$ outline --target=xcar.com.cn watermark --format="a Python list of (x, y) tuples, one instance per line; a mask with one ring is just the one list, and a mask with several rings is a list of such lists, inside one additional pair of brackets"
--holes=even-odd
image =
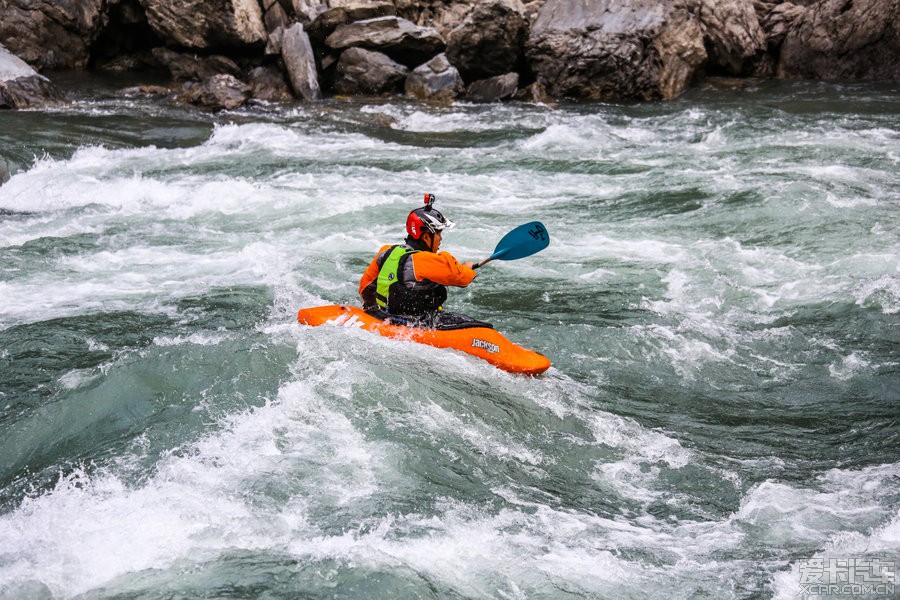
[(838, 595), (857, 596), (893, 596), (895, 592), (896, 576), (896, 561), (877, 558), (815, 558), (800, 561), (799, 566), (801, 596)]

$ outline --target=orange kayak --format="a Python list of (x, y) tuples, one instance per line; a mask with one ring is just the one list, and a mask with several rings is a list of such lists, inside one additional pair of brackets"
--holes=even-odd
[(353, 327), (377, 333), (385, 337), (412, 341), (441, 348), (452, 348), (480, 358), (505, 371), (530, 375), (537, 375), (544, 372), (551, 366), (551, 362), (543, 355), (515, 344), (491, 327), (470, 327), (450, 330), (409, 327), (387, 323), (367, 313), (359, 307), (340, 305), (333, 305), (302, 309), (298, 313), (298, 321), (302, 324), (313, 326), (328, 325), (340, 327)]

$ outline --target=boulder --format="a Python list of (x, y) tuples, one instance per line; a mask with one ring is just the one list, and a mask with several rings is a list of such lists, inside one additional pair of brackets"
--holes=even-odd
[(45, 77), (37, 73), (32, 67), (0, 45), (0, 108), (34, 108), (56, 103), (63, 99), (62, 93)]
[(407, 78), (405, 84), (405, 94), (416, 99), (444, 101), (452, 100), (462, 94), (465, 90), (465, 86), (461, 76), (456, 68), (451, 65), (445, 54), (441, 54), (413, 70)]
[(281, 42), (284, 30), (288, 28), (293, 22), (283, 4), (277, 0), (262, 0), (263, 18), (267, 33), (266, 44), (264, 54), (268, 56), (277, 56), (281, 54)]
[(529, 24), (533, 24), (536, 18), (538, 13), (544, 4), (546, 0), (531, 0), (524, 4), (525, 14), (527, 20)]
[(448, 40), (446, 53), (449, 60), (460, 72), (466, 81), (481, 79), (503, 74), (518, 69), (523, 59), (523, 50), (529, 27), (524, 14), (524, 7), (519, 0), (484, 0), (476, 5), (463, 22), (452, 30)]
[(492, 102), (512, 98), (518, 90), (519, 76), (517, 72), (512, 72), (476, 81), (469, 85), (466, 94), (465, 99), (475, 102)]
[(288, 0), (291, 5), (291, 10), (287, 11), (296, 17), (296, 21), (301, 23), (306, 28), (317, 18), (318, 14), (328, 9), (326, 0)]
[(326, 8), (318, 12), (307, 28), (311, 40), (321, 44), (338, 26), (350, 23), (379, 17), (396, 15), (396, 8), (393, 2), (386, 0), (328, 0)]
[(247, 76), (247, 82), (251, 89), (252, 98), (258, 100), (269, 102), (290, 102), (293, 98), (290, 88), (281, 71), (273, 66), (259, 66), (251, 70)]
[(421, 26), (433, 27), (444, 40), (448, 40), (453, 29), (462, 24), (476, 6), (476, 1), (470, 2), (435, 3), (425, 8), (421, 7), (417, 10), (409, 10), (402, 12), (401, 17), (410, 14), (407, 18)]
[(47, 0), (1, 0), (0, 5), (0, 41), (13, 53), (28, 63), (40, 69), (81, 69), (86, 67), (90, 56), (90, 46), (98, 35), (102, 26), (104, 0), (68, 0), (63, 2)]
[(591, 100), (612, 99), (660, 100), (674, 98), (687, 87), (707, 58), (701, 26), (696, 16), (685, 8), (671, 3), (663, 3), (652, 0), (547, 0), (539, 12), (526, 45), (526, 56), (532, 70), (552, 96)]
[(340, 26), (324, 40), (328, 47), (338, 50), (353, 47), (359, 47), (378, 51), (386, 54), (396, 61), (410, 67), (421, 64), (433, 57), (444, 49), (445, 43), (435, 29), (428, 27), (421, 27), (403, 18), (388, 16), (359, 21)]
[(408, 68), (394, 61), (384, 54), (360, 48), (349, 48), (342, 53), (336, 67), (334, 90), (340, 94), (352, 95), (356, 94), (369, 95), (399, 92), (409, 72)]
[(806, 8), (795, 3), (787, 2), (772, 6), (757, 2), (757, 13), (760, 18), (760, 22), (766, 38), (768, 54), (775, 56), (779, 56), (781, 46), (789, 30), (802, 14), (806, 13)]
[(196, 55), (179, 53), (166, 48), (154, 48), (151, 53), (162, 65), (168, 69), (175, 81), (201, 81), (217, 74), (229, 74), (238, 78), (241, 74), (241, 69), (234, 61), (224, 56), (216, 55), (201, 57)]
[(747, 75), (757, 72), (763, 63), (767, 47), (766, 38), (751, 0), (699, 0), (699, 16), (705, 35), (706, 47), (711, 70), (734, 76)]
[(132, 86), (118, 90), (115, 95), (119, 97), (127, 98), (144, 97), (163, 97), (171, 95), (173, 90), (168, 87), (158, 85), (151, 84), (145, 85)]
[(321, 98), (321, 93), (313, 50), (308, 36), (301, 23), (296, 23), (285, 31), (282, 40), (282, 58), (289, 77), (290, 82), (296, 96), (307, 101), (313, 101)]
[(139, 71), (144, 71), (163, 67), (159, 60), (150, 52), (144, 52), (136, 54), (123, 54), (109, 60), (97, 61), (94, 68), (100, 71), (119, 73)]
[(150, 26), (160, 39), (170, 45), (199, 49), (206, 49), (226, 47), (238, 48), (254, 45), (262, 45), (266, 40), (267, 34), (260, 5), (256, 0), (141, 0)]
[(518, 90), (515, 95), (514, 99), (527, 102), (546, 104), (553, 104), (553, 99), (549, 94), (543, 85), (539, 82), (534, 82), (531, 84)]
[(264, 51), (265, 56), (280, 56), (282, 51), (282, 40), (284, 32), (284, 28), (278, 28), (269, 33)]
[(246, 103), (251, 96), (251, 87), (230, 74), (218, 74), (212, 76), (200, 83), (190, 82), (185, 85), (180, 99), (203, 107), (218, 110), (224, 109), (229, 110), (237, 108)]
[(262, 0), (263, 20), (267, 32), (270, 34), (279, 28), (284, 29), (290, 25), (290, 19), (286, 10), (278, 0)]
[(786, 34), (782, 45), (776, 73), (781, 77), (832, 80), (900, 80), (900, 0), (827, 0), (803, 10)]

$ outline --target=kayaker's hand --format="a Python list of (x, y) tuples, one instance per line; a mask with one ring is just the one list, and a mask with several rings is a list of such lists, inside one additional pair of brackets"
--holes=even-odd
[(474, 269), (475, 263), (471, 261), (466, 262), (460, 264), (463, 264), (461, 265), (472, 269)]

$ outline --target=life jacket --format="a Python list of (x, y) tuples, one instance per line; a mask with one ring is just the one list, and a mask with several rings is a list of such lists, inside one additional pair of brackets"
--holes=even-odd
[(409, 261), (417, 251), (402, 245), (396, 245), (382, 253), (384, 258), (379, 260), (379, 272), (376, 282), (375, 298), (379, 308), (395, 315), (422, 315), (440, 310), (447, 297), (447, 290), (445, 286), (426, 280), (416, 281)]

